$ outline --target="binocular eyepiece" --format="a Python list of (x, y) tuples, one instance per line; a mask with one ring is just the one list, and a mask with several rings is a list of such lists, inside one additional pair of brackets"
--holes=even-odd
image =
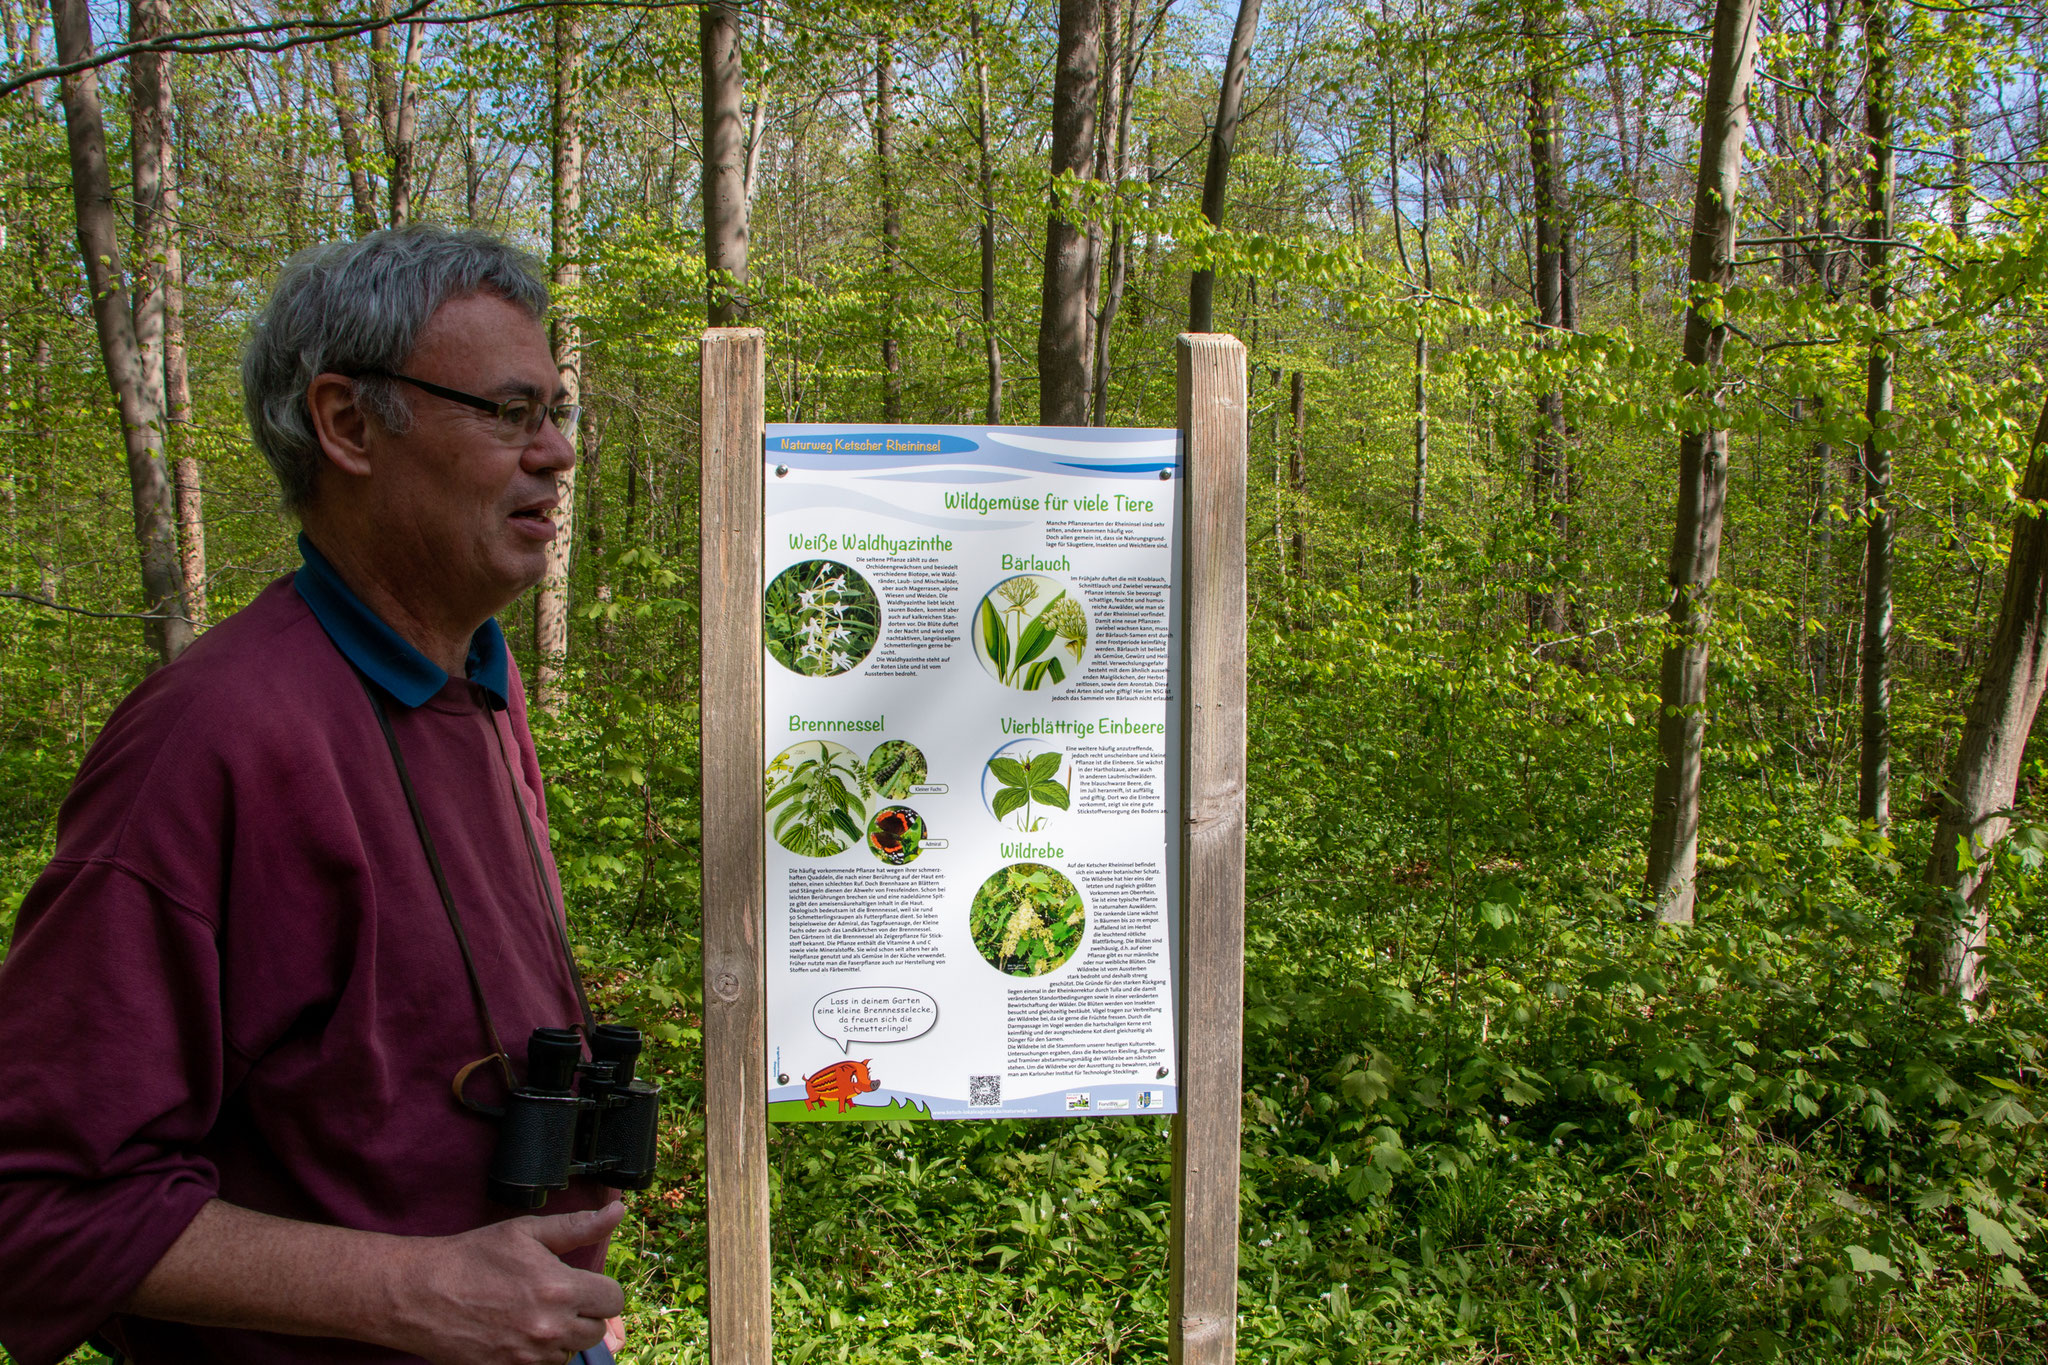
[(642, 1046), (641, 1032), (627, 1025), (599, 1024), (590, 1037), (590, 1061), (583, 1060), (582, 1034), (571, 1028), (536, 1028), (528, 1041), (526, 1082), (511, 1093), (487, 1178), (490, 1199), (517, 1209), (542, 1208), (550, 1191), (566, 1189), (571, 1176), (590, 1176), (618, 1189), (644, 1189), (653, 1182), (660, 1087), (635, 1078), (634, 1071)]

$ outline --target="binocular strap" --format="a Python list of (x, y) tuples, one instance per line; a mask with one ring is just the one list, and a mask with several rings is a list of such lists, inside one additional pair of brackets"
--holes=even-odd
[[(496, 1061), (510, 1090), (517, 1086), (510, 1059), (497, 1028), (473, 958), (472, 951), (441, 862), (385, 706), (373, 684), (360, 670), (354, 670), (376, 715), (440, 899), (459, 950), (477, 1010), (493, 1054), (462, 1067), (452, 1083), (458, 1103), (485, 1113), (495, 1112), (468, 1099), (463, 1090), (471, 1074), (485, 1062)], [(594, 1020), (566, 934), (562, 906), (549, 892), (530, 817), (521, 798), (496, 725), (490, 725), (508, 781), (515, 781), (510, 795), (520, 814), (522, 831), (538, 886), (543, 914), (552, 921), (584, 1020), (586, 1039), (594, 1033)]]

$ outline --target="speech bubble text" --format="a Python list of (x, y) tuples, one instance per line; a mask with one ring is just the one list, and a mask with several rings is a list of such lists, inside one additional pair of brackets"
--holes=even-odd
[(890, 1043), (906, 1041), (922, 1036), (934, 1027), (938, 1014), (937, 1001), (923, 992), (903, 987), (864, 987), (840, 990), (819, 998), (813, 1006), (813, 1022), (819, 1032), (839, 1045), (844, 1055), (855, 1042)]

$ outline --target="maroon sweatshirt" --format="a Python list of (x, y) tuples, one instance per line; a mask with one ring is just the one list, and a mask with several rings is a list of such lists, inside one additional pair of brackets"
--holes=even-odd
[[(56, 857), (26, 897), (0, 977), (0, 1342), (24, 1365), (56, 1362), (96, 1330), (137, 1363), (409, 1360), (362, 1344), (176, 1325), (112, 1315), (211, 1197), (283, 1217), (397, 1234), (449, 1235), (511, 1215), (485, 1198), (484, 1178), (498, 1126), (451, 1098), (453, 1073), (491, 1049), (374, 711), (356, 674), (289, 578), (200, 638), (178, 662), (155, 673), (116, 709), (86, 759), (60, 812)], [(505, 1044), (521, 1062), (530, 1029), (579, 1021), (568, 968), (538, 888), (514, 799), (526, 803), (548, 867), (542, 785), (516, 676), (498, 667), (504, 698), (470, 679), (449, 679), (415, 706), (386, 701)], [(600, 1207), (607, 1191), (578, 1181), (546, 1213)], [(565, 1258), (594, 1270), (595, 1248)]]

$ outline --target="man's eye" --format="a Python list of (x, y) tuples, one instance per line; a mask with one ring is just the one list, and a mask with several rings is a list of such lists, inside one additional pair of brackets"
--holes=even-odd
[(542, 410), (537, 403), (524, 400), (515, 400), (502, 405), (499, 410), (500, 419), (509, 425), (522, 430), (532, 430), (539, 425), (538, 416)]

